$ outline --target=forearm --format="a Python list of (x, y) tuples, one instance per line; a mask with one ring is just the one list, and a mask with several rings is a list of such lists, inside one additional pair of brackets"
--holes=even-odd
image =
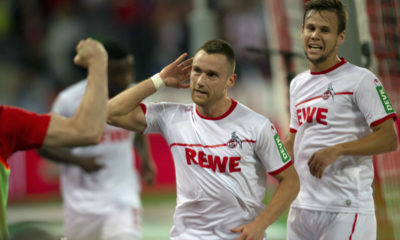
[(108, 121), (114, 117), (123, 116), (128, 114), (137, 108), (142, 101), (147, 97), (156, 92), (156, 89), (151, 79), (150, 78), (141, 82), (135, 86), (124, 91), (108, 101), (107, 105), (108, 115)]
[(58, 148), (56, 147), (52, 148), (42, 147), (42, 148), (37, 150), (38, 153), (42, 156), (51, 161), (64, 164), (80, 165), (80, 163), (82, 159), (73, 155), (67, 150), (62, 148)]
[(92, 64), (88, 68), (88, 78), (86, 90), (83, 98), (80, 105), (71, 120), (79, 131), (83, 134), (83, 133), (94, 134), (98, 140), (101, 138), (105, 125), (107, 113), (104, 108), (106, 106), (108, 98), (107, 77), (107, 60), (99, 60)]
[(383, 153), (393, 151), (397, 148), (398, 142), (397, 133), (393, 121), (389, 119), (385, 122), (375, 131), (367, 135), (360, 139), (353, 141), (337, 144), (332, 147), (337, 151), (338, 155), (371, 155)]
[(265, 229), (273, 223), (287, 210), (292, 202), (296, 197), (298, 193), (300, 186), (297, 178), (297, 181), (293, 181), (283, 180), (279, 185), (274, 194), (272, 198), (266, 207), (263, 211), (255, 220), (261, 222)]
[(294, 141), (295, 135), (293, 133), (289, 133), (289, 134), (284, 141), (283, 144), (285, 148), (293, 161), (294, 157)]
[(147, 125), (144, 113), (139, 106), (140, 102), (147, 97), (154, 93), (156, 89), (151, 79), (146, 79), (148, 80), (143, 81), (134, 87), (124, 91), (109, 101), (107, 105), (108, 111), (107, 123), (111, 125), (119, 127), (140, 133), (145, 129)]
[(134, 146), (137, 151), (139, 156), (140, 156), (141, 165), (146, 164), (144, 165), (148, 165), (150, 164), (149, 149), (146, 136), (142, 134), (138, 133), (135, 136), (134, 142)]

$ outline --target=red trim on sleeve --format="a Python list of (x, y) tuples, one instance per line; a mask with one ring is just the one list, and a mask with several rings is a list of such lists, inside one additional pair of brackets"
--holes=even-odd
[(232, 103), (230, 107), (227, 112), (226, 112), (222, 115), (218, 117), (213, 118), (204, 116), (199, 113), (197, 107), (196, 105), (196, 113), (202, 118), (208, 120), (220, 120), (224, 118), (230, 114), (234, 110), (237, 105), (237, 103), (234, 99), (230, 99), (232, 100)]
[(391, 113), (393, 114), (388, 115), (381, 119), (375, 121), (370, 124), (370, 127), (373, 127), (382, 123), (387, 120), (391, 118), (393, 118), (394, 122), (397, 118), (397, 115), (395, 113)]
[(352, 240), (352, 237), (354, 233), (355, 229), (358, 216), (357, 212), (355, 215), (354, 223), (353, 221), (352, 231), (350, 235), (349, 240)]
[(292, 128), (290, 128), (289, 131), (291, 133), (297, 133), (297, 130)]
[(276, 175), (282, 172), (288, 168), (293, 164), (293, 162), (291, 159), (287, 164), (280, 168), (274, 171), (268, 173), (271, 175)]
[(345, 58), (341, 57), (340, 58), (341, 61), (332, 67), (326, 70), (319, 72), (314, 72), (310, 71), (310, 72), (312, 75), (316, 75), (325, 74), (334, 70), (338, 68), (347, 62)]
[(145, 113), (143, 114), (146, 114), (147, 109), (145, 104), (141, 103), (140, 104), (139, 106), (143, 109), (141, 110)]

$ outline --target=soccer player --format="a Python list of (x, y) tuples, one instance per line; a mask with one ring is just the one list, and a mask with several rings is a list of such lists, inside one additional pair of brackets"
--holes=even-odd
[[(118, 240), (128, 239), (133, 240), (141, 240), (141, 220), (140, 183), (134, 167), (134, 154), (132, 150), (133, 133), (127, 130), (107, 125), (101, 141), (98, 145), (71, 149), (64, 149), (44, 148), (40, 149), (40, 154), (57, 162), (63, 163), (61, 170), (62, 193), (64, 202), (64, 226), (66, 239), (81, 240), (105, 240), (109, 239)], [(111, 98), (128, 87), (133, 80), (134, 58), (118, 42), (107, 41), (103, 43), (108, 55), (108, 83), (109, 97)], [(87, 84), (87, 80), (83, 80), (69, 87), (61, 92), (53, 105), (52, 112), (68, 117), (73, 115), (77, 108)], [(144, 136), (137, 133), (134, 142), (142, 160), (142, 173), (148, 177), (147, 181), (154, 181), (154, 165), (147, 154)]]
[(372, 155), (395, 150), (398, 144), (394, 120), (396, 115), (381, 83), (375, 75), (366, 69), (353, 65), (337, 55), (338, 49), (345, 39), (347, 16), (347, 12), (340, 0), (311, 0), (306, 3), (302, 29), (303, 48), (310, 65), (310, 69), (296, 76), (292, 81), (290, 87), (290, 132), (285, 144), (289, 152), (294, 158), (294, 163), (300, 178), (300, 192), (291, 206), (287, 222), (288, 226), (287, 239), (291, 240), (304, 239), (376, 239), (376, 222), (372, 192), (373, 170)]
[[(265, 239), (265, 231), (288, 207), (297, 194), (299, 186), (298, 177), (291, 160), (282, 144), (272, 123), (266, 118), (256, 113), (228, 96), (226, 91), (234, 85), (236, 80), (234, 51), (228, 43), (222, 40), (212, 40), (205, 43), (196, 53), (193, 59), (184, 60), (187, 54), (182, 55), (158, 74), (121, 93), (108, 102), (108, 120), (111, 124), (135, 131), (147, 133), (161, 133), (169, 144), (175, 164), (177, 188), (177, 204), (174, 216), (174, 225), (170, 233), (170, 239)], [(139, 102), (165, 86), (179, 88), (189, 88), (194, 104), (158, 103), (143, 104)], [(266, 189), (266, 171), (278, 179), (279, 185), (267, 207), (262, 203)], [(190, 76), (190, 84), (185, 82)]]
[(83, 99), (77, 111), (72, 117), (68, 118), (55, 114), (47, 115), (39, 115), (19, 108), (6, 106), (0, 106), (0, 186), (1, 184), (0, 199), (1, 203), (0, 210), (0, 239), (8, 239), (8, 233), (6, 217), (6, 207), (8, 191), (8, 178), (10, 173), (10, 169), (7, 163), (7, 158), (16, 151), (34, 148), (38, 148), (42, 146), (71, 146), (97, 144), (100, 140), (105, 126), (106, 117), (107, 87), (107, 54), (102, 44), (92, 39), (86, 39), (79, 42), (76, 49), (77, 53), (74, 59), (75, 64), (87, 68), (88, 74), (88, 85), (87, 90), (84, 94)]

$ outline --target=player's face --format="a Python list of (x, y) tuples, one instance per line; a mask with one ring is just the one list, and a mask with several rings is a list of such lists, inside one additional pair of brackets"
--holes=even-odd
[(336, 64), (338, 59), (337, 55), (338, 47), (343, 43), (345, 36), (345, 32), (339, 33), (338, 35), (338, 19), (335, 13), (330, 11), (321, 11), (317, 12), (313, 10), (307, 14), (302, 30), (303, 47), (306, 56), (312, 65), (317, 66), (319, 70), (324, 70)]
[(201, 50), (194, 56), (192, 66), (190, 77), (190, 85), (192, 100), (198, 105), (202, 107), (211, 107), (223, 101), (227, 96), (227, 88), (232, 87), (237, 76), (232, 71), (232, 67), (225, 56), (220, 54), (207, 54), (205, 51)]
[(129, 55), (127, 58), (119, 60), (110, 60), (108, 64), (108, 81), (109, 97), (111, 98), (126, 89), (129, 85), (134, 80), (133, 73), (133, 56)]

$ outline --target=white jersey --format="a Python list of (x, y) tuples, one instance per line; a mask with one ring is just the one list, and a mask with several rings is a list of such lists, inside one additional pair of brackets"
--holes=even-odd
[[(71, 153), (80, 157), (87, 157), (96, 156), (96, 162), (103, 165), (102, 169), (96, 172), (89, 174), (79, 167), (72, 165), (62, 165), (61, 179), (64, 204), (66, 208), (83, 214), (88, 213), (99, 214), (110, 213), (117, 208), (126, 207), (140, 206), (140, 201), (139, 197), (140, 187), (137, 174), (134, 168), (134, 154), (132, 149), (133, 133), (127, 130), (108, 125), (107, 124), (100, 144), (92, 146), (82, 147), (78, 147), (71, 149)], [(71, 117), (78, 107), (84, 94), (87, 81), (81, 81), (69, 87), (61, 92), (57, 98), (53, 106), (53, 112), (60, 114), (67, 117)]]
[(174, 216), (174, 225), (170, 234), (171, 239), (233, 239), (240, 234), (231, 233), (230, 229), (249, 223), (262, 212), (265, 206), (262, 202), (264, 198), (266, 189), (266, 172), (276, 174), (289, 167), (292, 163), (278, 136), (275, 129), (269, 120), (233, 100), (232, 106), (223, 116), (216, 118), (209, 118), (199, 115), (194, 104), (189, 105), (170, 103), (154, 103), (141, 105), (145, 112), (147, 127), (144, 133), (161, 133), (170, 147), (175, 165), (177, 188), (177, 204)]
[(355, 66), (342, 59), (340, 63), (328, 70), (320, 73), (313, 73), (306, 71), (300, 74), (291, 82), (290, 91), (291, 132), (296, 132), (294, 147), (294, 163), (300, 178), (300, 191), (292, 206), (306, 209), (337, 212), (374, 213), (374, 204), (372, 194), (372, 183), (374, 175), (372, 156), (357, 156), (347, 155), (339, 157), (335, 162), (326, 168), (321, 180), (311, 175), (307, 164), (311, 156), (320, 149), (341, 143), (359, 139), (371, 132), (370, 128), (390, 118), (396, 117), (388, 98), (380, 82), (369, 70)]

